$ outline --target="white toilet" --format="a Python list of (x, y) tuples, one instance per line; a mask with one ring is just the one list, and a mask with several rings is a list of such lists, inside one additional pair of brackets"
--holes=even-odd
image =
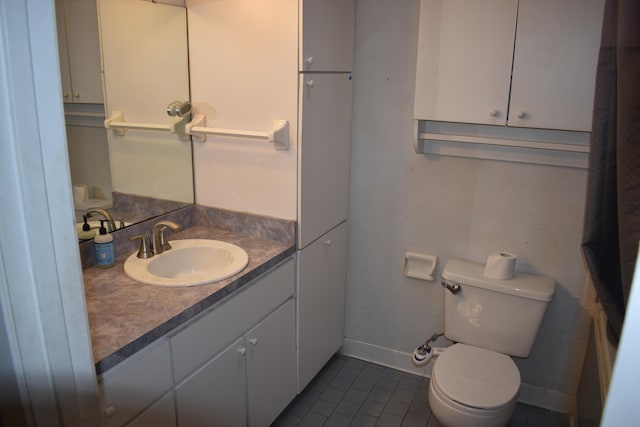
[(455, 259), (447, 262), (442, 277), (445, 288), (444, 326), (445, 337), (457, 343), (441, 353), (436, 359), (433, 367), (429, 391), (429, 403), (432, 412), (443, 427), (496, 427), (506, 425), (514, 412), (520, 386), (520, 374), (517, 367), (508, 355), (525, 357), (529, 355), (547, 306), (553, 297), (555, 282), (550, 278), (518, 273), (510, 280), (498, 280), (484, 277), (484, 265)]

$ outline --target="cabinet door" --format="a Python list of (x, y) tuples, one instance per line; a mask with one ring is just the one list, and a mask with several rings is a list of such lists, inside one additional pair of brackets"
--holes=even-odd
[(351, 126), (352, 86), (351, 74), (328, 74), (302, 75), (300, 79), (301, 109), (300, 139), (299, 184), (298, 189), (299, 247), (304, 247), (347, 218), (348, 204)]
[(126, 425), (126, 427), (176, 427), (176, 418), (173, 392), (169, 392), (158, 401), (133, 420), (133, 421)]
[(252, 427), (269, 426), (294, 398), (296, 394), (295, 332), (295, 310), (294, 299), (290, 300), (278, 309), (246, 335), (247, 357), (248, 397), (249, 423)]
[(169, 390), (173, 384), (171, 370), (171, 354), (169, 344), (167, 340), (162, 339), (108, 371), (103, 375), (100, 384), (105, 422), (106, 427), (120, 427), (145, 409)]
[(58, 49), (60, 65), (61, 81), (63, 96), (63, 102), (68, 103), (73, 102), (71, 82), (71, 75), (69, 65), (69, 56), (67, 44), (66, 21), (65, 3), (64, 0), (55, 0), (56, 16), (57, 33)]
[(299, 56), (299, 71), (339, 71), (348, 72), (353, 70), (353, 65), (355, 30), (355, 0), (301, 0), (300, 34), (301, 40), (299, 44), (302, 50)]
[(591, 125), (595, 78), (602, 23), (604, 0), (520, 0), (514, 61), (509, 118), (509, 126), (590, 131)]
[[(66, 39), (68, 54), (68, 64), (61, 64), (61, 72), (69, 71), (72, 91), (70, 97), (65, 96), (64, 101), (67, 102), (103, 104), (103, 95), (98, 22), (97, 5), (95, 0), (64, 0), (57, 2), (56, 7), (64, 5)], [(59, 43), (63, 43), (60, 39), (60, 28), (58, 28)], [(63, 89), (65, 86), (65, 77), (63, 77)]]
[(453, 0), (422, 0), (420, 8), (420, 22), (418, 46), (414, 115), (416, 119), (485, 124), (505, 125), (508, 106), (509, 88), (517, 12), (517, 0), (487, 0), (481, 1)]
[(299, 268), (297, 303), (298, 303), (298, 362), (299, 366), (298, 391), (301, 391), (340, 347), (343, 343), (346, 269), (347, 223), (344, 222), (301, 251), (298, 256)]
[(207, 426), (234, 427), (246, 425), (246, 369), (245, 356), (246, 350), (244, 336), (202, 367), (175, 389), (178, 425), (182, 427), (198, 427)]

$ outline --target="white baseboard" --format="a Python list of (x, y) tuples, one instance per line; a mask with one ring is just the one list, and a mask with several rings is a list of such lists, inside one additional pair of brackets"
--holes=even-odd
[[(396, 369), (402, 371), (430, 378), (433, 363), (426, 364), (426, 367), (418, 367), (413, 364), (411, 354), (351, 339), (345, 338), (343, 344), (338, 353), (348, 356)], [(562, 413), (571, 413), (576, 406), (576, 397), (555, 390), (547, 389), (537, 386), (522, 383), (518, 402)]]

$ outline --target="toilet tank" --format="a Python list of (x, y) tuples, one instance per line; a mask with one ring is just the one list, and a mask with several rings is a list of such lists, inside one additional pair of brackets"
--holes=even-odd
[(512, 279), (504, 280), (491, 279), (484, 277), (484, 265), (462, 260), (452, 259), (447, 262), (442, 275), (443, 285), (447, 283), (451, 286), (458, 284), (462, 290), (456, 294), (445, 288), (444, 325), (445, 336), (452, 341), (464, 343), (518, 357), (528, 357), (536, 337), (547, 307), (553, 296), (555, 281), (549, 278), (521, 273), (516, 273)]

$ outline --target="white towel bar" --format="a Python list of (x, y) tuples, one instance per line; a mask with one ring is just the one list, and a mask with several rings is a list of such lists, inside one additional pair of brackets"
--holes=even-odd
[(124, 136), (127, 129), (162, 131), (167, 131), (174, 134), (177, 134), (181, 140), (188, 140), (189, 136), (184, 132), (186, 117), (172, 117), (170, 122), (167, 124), (158, 124), (148, 123), (128, 122), (124, 120), (124, 111), (113, 110), (110, 118), (106, 119), (104, 122), (104, 127), (112, 130), (115, 135)]
[(207, 134), (217, 135), (236, 136), (250, 138), (266, 139), (273, 144), (273, 148), (277, 150), (287, 150), (289, 147), (288, 120), (274, 120), (272, 129), (268, 131), (257, 131), (239, 130), (216, 128), (206, 127), (206, 116), (202, 114), (195, 114), (191, 122), (187, 123), (185, 127), (185, 132), (192, 137), (193, 141), (201, 142), (205, 142)]

